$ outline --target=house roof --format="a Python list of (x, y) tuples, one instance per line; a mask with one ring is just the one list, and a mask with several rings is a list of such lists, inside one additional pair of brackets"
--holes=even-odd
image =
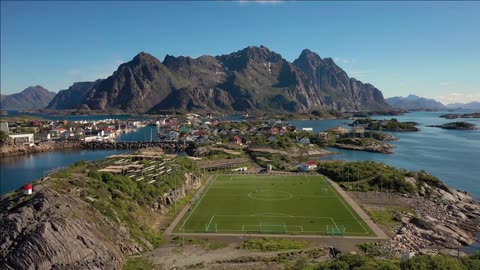
[(317, 161), (307, 161), (304, 163), (310, 166), (317, 165)]

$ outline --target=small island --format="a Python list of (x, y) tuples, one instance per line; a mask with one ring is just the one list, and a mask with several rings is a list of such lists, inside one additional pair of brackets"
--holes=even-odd
[(372, 152), (385, 153), (389, 154), (393, 153), (394, 145), (378, 141), (372, 138), (343, 138), (337, 140), (333, 147), (352, 150)]
[(444, 129), (455, 130), (475, 130), (477, 129), (475, 124), (473, 124), (466, 122), (453, 122), (451, 123), (447, 123), (440, 125), (430, 125), (427, 127), (436, 127)]
[(412, 131), (418, 131), (421, 130), (415, 126), (419, 124), (415, 122), (399, 122), (395, 117), (389, 120), (383, 119), (385, 120), (377, 120), (369, 118), (363, 119), (358, 119), (353, 122), (350, 126), (362, 126), (368, 130), (376, 130), (393, 131), (397, 132)]
[(480, 118), (480, 112), (474, 112), (476, 113), (460, 114), (450, 114), (440, 115), (439, 117), (447, 119), (467, 118)]
[(386, 141), (391, 141), (398, 140), (398, 138), (392, 135), (381, 132), (367, 132), (364, 127), (358, 126), (354, 126), (349, 130), (343, 126), (338, 126), (319, 133), (320, 141), (325, 145), (336, 148), (352, 150), (382, 153), (389, 154), (393, 153), (394, 145), (383, 142)]

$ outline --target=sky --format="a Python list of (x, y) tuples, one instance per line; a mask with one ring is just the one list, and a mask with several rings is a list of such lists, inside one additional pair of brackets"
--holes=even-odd
[(248, 46), (265, 46), (281, 55), (289, 61), (295, 60), (306, 47), (323, 57), (330, 57), (352, 77), (372, 84), (382, 91), (385, 97), (402, 96), (413, 94), (438, 100), (445, 103), (480, 101), (480, 10), (480, 2), (343, 2), (261, 1), (139, 2), (115, 1), (53, 2), (1, 1), (1, 73), (0, 90), (3, 95), (18, 92), (32, 85), (41, 85), (52, 91), (66, 89), (76, 81), (89, 81), (108, 77), (122, 63), (130, 60), (141, 51), (148, 52), (162, 61), (166, 54), (196, 57), (203, 55), (220, 55), (240, 50)]

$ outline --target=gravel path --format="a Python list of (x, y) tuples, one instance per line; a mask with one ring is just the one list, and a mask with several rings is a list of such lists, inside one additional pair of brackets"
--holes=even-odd
[(370, 227), (377, 237), (379, 239), (385, 240), (389, 238), (379, 226), (373, 222), (370, 218), (356, 202), (340, 187), (339, 188), (338, 184), (331, 180), (326, 177), (325, 177), (329, 182), (336, 190), (345, 200), (352, 208), (363, 220)]

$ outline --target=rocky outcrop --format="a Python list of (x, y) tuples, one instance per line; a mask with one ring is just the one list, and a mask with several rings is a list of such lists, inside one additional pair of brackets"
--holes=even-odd
[(440, 125), (428, 125), (428, 127), (436, 127), (444, 129), (455, 130), (475, 130), (477, 129), (475, 124), (473, 124), (466, 122), (451, 122), (453, 123), (448, 123)]
[(182, 183), (180, 183), (180, 188), (176, 189), (171, 189), (162, 196), (159, 201), (152, 206), (152, 211), (159, 211), (163, 214), (168, 214), (168, 206), (173, 205), (176, 201), (181, 199), (186, 196), (188, 191), (198, 189), (201, 185), (201, 178), (193, 173), (188, 173), (184, 175), (186, 180)]
[(480, 118), (480, 113), (478, 112), (474, 113), (460, 114), (447, 114), (441, 115), (438, 117), (449, 119), (466, 118)]
[(385, 248), (396, 253), (426, 251), (441, 252), (445, 250), (457, 249), (459, 246), (470, 245), (476, 241), (475, 235), (480, 231), (480, 206), (479, 202), (466, 193), (448, 188), (443, 189), (431, 187), (424, 182), (421, 187), (419, 196), (410, 199), (410, 204), (415, 217), (411, 218), (403, 218), (401, 227), (399, 228), (394, 237), (384, 244)]
[[(0, 269), (10, 270), (35, 269), (41, 270), (46, 269), (121, 269), (127, 256), (138, 254), (150, 248), (151, 244), (143, 239), (142, 243), (138, 242), (138, 238), (134, 238), (126, 225), (118, 220), (114, 220), (93, 207), (95, 199), (85, 196), (81, 186), (74, 186), (65, 192), (57, 192), (52, 178), (46, 177), (34, 185), (34, 194), (29, 196), (24, 195), (19, 191), (8, 194), (0, 200)], [(186, 172), (184, 181), (179, 183), (179, 188), (175, 190), (171, 189), (161, 197), (152, 205), (142, 206), (152, 214), (156, 212), (163, 214), (168, 212), (168, 206), (185, 196), (189, 190), (200, 188), (201, 182), (200, 177)], [(81, 179), (85, 181), (95, 181), (92, 179)]]
[(346, 144), (336, 143), (332, 146), (336, 148), (345, 149), (359, 151), (373, 152), (380, 153), (390, 154), (394, 153), (393, 148), (394, 150), (395, 146), (387, 143), (377, 142), (368, 142), (368, 143), (362, 145)]
[(0, 144), (0, 156), (5, 156), (27, 154), (40, 153), (42, 152), (57, 151), (73, 149), (79, 149), (81, 145), (77, 142), (73, 142), (65, 141), (63, 142), (46, 142), (37, 144), (30, 146), (26, 144), (17, 144), (4, 142)]
[(7, 269), (108, 269), (117, 269), (125, 262), (124, 254), (132, 255), (142, 251), (142, 247), (131, 239), (126, 230), (102, 215), (87, 203), (76, 197), (58, 193), (49, 188), (36, 184), (34, 196), (27, 197), (21, 194), (12, 195), (0, 201), (0, 229), (0, 269)]

